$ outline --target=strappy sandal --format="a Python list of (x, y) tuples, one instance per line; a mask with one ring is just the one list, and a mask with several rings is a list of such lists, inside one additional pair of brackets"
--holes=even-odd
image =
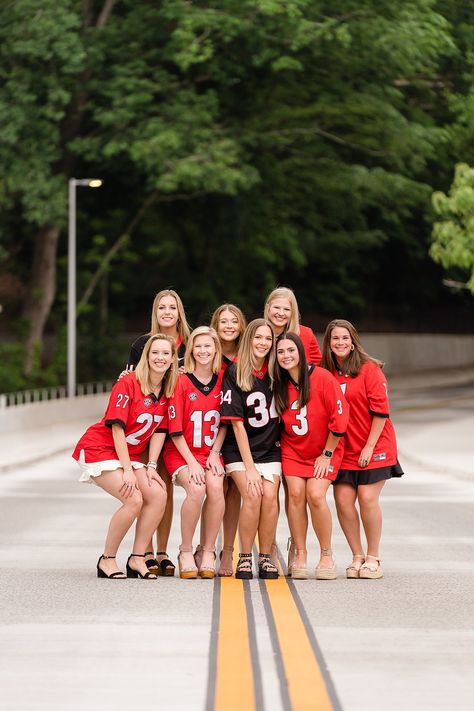
[(145, 560), (145, 563), (150, 572), (151, 572), (156, 575), (160, 574), (159, 573), (159, 565), (156, 559), (155, 559), (153, 551), (147, 551), (149, 552), (145, 552), (145, 557), (148, 556), (152, 556), (150, 560)]
[(346, 577), (349, 579), (358, 579), (360, 576), (360, 570), (365, 560), (365, 556), (362, 554), (354, 554), (352, 563), (346, 568)]
[(99, 564), (102, 559), (106, 560), (107, 559), (115, 559), (117, 556), (109, 556), (101, 555), (97, 563), (97, 578), (118, 579), (126, 579), (127, 576), (121, 571), (117, 571), (108, 575), (104, 572), (102, 568), (100, 568)]
[(126, 568), (127, 578), (135, 578), (155, 580), (157, 579), (157, 576), (149, 571), (143, 575), (137, 570), (132, 569), (130, 566), (130, 559), (134, 557), (138, 557), (145, 558), (145, 554), (131, 554), (127, 561)]
[(260, 553), (259, 556), (258, 569), (259, 567), (259, 578), (264, 579), (278, 579), (278, 568), (274, 564), (271, 559), (271, 554), (264, 554)]
[[(174, 576), (175, 570), (175, 566), (169, 558), (166, 551), (156, 552), (156, 561), (158, 566), (158, 570), (157, 572), (158, 576)], [(162, 560), (158, 560), (158, 557), (160, 557), (163, 556)]]
[(196, 566), (199, 569), (201, 567), (202, 561), (203, 546), (199, 543), (196, 547), (194, 554), (194, 559)]
[(199, 567), (198, 574), (200, 578), (207, 579), (212, 579), (216, 576), (215, 565), (216, 554), (214, 549), (207, 549), (202, 546), (202, 552), (212, 553), (214, 560), (214, 564), (211, 566), (202, 565)]
[(224, 551), (230, 553), (232, 559), (233, 550), (234, 550), (233, 546), (226, 546), (224, 545), (219, 555), (220, 565), (218, 571), (218, 577), (231, 577), (233, 574), (233, 568), (232, 563), (230, 567), (225, 567), (222, 562), (223, 555)]
[(253, 579), (252, 566), (252, 553), (240, 553), (235, 575), (236, 579)]
[[(291, 564), (289, 575), (294, 580), (306, 580), (309, 576), (308, 571), (306, 565), (297, 567), (294, 561)], [(304, 549), (298, 550), (300, 549), (292, 549), (294, 554), (294, 559), (298, 558), (298, 554), (305, 553)]]
[(198, 570), (196, 566), (187, 567), (183, 567), (181, 561), (181, 554), (184, 552), (192, 553), (192, 548), (185, 549), (180, 546), (180, 552), (178, 555), (178, 559), (179, 577), (182, 579), (196, 579), (198, 575)]
[(288, 551), (287, 560), (287, 573), (288, 577), (292, 577), (292, 571), (293, 559), (294, 555), (293, 542), (291, 537), (288, 537), (287, 542), (287, 553)]
[[(371, 555), (367, 555), (364, 563), (361, 567), (359, 577), (362, 579), (378, 579), (383, 577), (383, 570), (381, 566), (381, 560)], [(369, 559), (375, 562), (376, 566), (372, 563), (368, 563)]]
[(277, 568), (278, 574), (279, 576), (283, 576), (284, 574), (279, 558), (278, 551), (278, 546), (275, 540), (272, 544), (271, 548), (271, 552), (270, 554), (273, 565)]
[[(325, 567), (321, 567), (319, 563), (315, 570), (315, 578), (318, 580), (332, 580), (337, 578), (337, 567), (333, 558), (332, 560), (333, 564), (330, 568)], [(333, 554), (331, 549), (321, 549), (321, 556), (331, 556), (331, 559)]]

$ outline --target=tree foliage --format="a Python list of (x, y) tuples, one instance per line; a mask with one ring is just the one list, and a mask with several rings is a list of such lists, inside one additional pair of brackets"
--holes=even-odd
[(440, 191), (433, 193), (432, 199), (434, 209), (439, 218), (434, 224), (433, 231), (433, 242), (430, 252), (433, 258), (446, 268), (457, 267), (469, 273), (470, 277), (467, 283), (469, 289), (474, 295), (474, 169), (466, 164), (457, 164), (453, 183), (447, 195)]
[[(34, 357), (44, 340), (44, 328), (59, 334), (65, 308), (67, 182), (70, 177), (100, 176), (106, 181), (101, 191), (78, 190), (78, 276), (81, 340), (79, 377), (103, 374), (108, 367), (98, 350), (107, 355), (110, 373), (127, 348), (116, 347), (116, 335), (127, 323), (146, 322), (154, 292), (171, 285), (181, 293), (192, 321), (203, 319), (220, 301), (235, 300), (250, 314), (260, 313), (266, 292), (278, 283), (292, 284), (306, 313), (357, 317), (396, 298), (402, 315), (409, 302), (439, 293), (426, 260), (429, 242), (429, 199), (434, 187), (443, 187), (452, 159), (467, 135), (460, 130), (471, 87), (468, 64), (471, 36), (459, 2), (364, 0), (142, 0), (43, 0), (18, 0), (2, 4), (0, 19), (0, 272), (17, 275), (23, 282), (23, 330), (27, 352), (24, 370), (32, 376)], [(386, 277), (399, 268), (405, 276), (401, 286)], [(463, 84), (453, 83), (464, 67)]]

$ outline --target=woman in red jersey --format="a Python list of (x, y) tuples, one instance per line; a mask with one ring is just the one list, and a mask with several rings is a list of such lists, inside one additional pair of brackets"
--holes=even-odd
[(287, 331), (297, 334), (300, 338), (303, 344), (308, 363), (319, 364), (321, 360), (321, 352), (315, 335), (311, 328), (301, 325), (299, 321), (299, 311), (297, 301), (294, 292), (290, 289), (286, 287), (278, 287), (271, 292), (266, 300), (264, 308), (264, 318), (270, 322), (275, 333), (276, 337)]
[[(178, 558), (180, 577), (188, 579), (199, 577), (212, 579), (215, 575), (215, 543), (224, 512), (223, 478), (224, 470), (220, 454), (220, 450), (225, 434), (225, 428), (219, 430), (220, 420), (220, 399), (222, 378), (220, 342), (215, 331), (206, 326), (200, 326), (191, 333), (185, 353), (185, 372), (180, 375), (174, 395), (169, 404), (169, 436), (164, 449), (164, 460), (167, 470), (172, 473), (173, 481), (184, 488), (186, 494), (181, 510), (181, 544)], [(200, 515), (205, 495), (207, 499), (204, 528), (205, 533), (200, 564), (198, 569), (193, 556), (192, 540)]]
[[(148, 339), (136, 369), (119, 380), (113, 387), (106, 413), (101, 422), (90, 427), (79, 441), (72, 455), (78, 462), (82, 472), (80, 481), (93, 482), (121, 501), (121, 506), (115, 513), (110, 522), (103, 553), (97, 564), (97, 576), (105, 578), (125, 578), (124, 574), (119, 571), (115, 559), (120, 543), (136, 518), (137, 522), (132, 554), (127, 561), (127, 577), (156, 578), (148, 569), (145, 562), (146, 545), (164, 513), (166, 498), (166, 487), (156, 470), (156, 462), (164, 442), (167, 428), (167, 416), (168, 400), (173, 393), (178, 378), (176, 350), (173, 340), (166, 336), (156, 335)], [(150, 443), (150, 460), (145, 467), (140, 460), (140, 455)]]
[[(389, 413), (387, 382), (382, 370), (383, 363), (365, 353), (355, 327), (347, 320), (337, 319), (329, 322), (324, 336), (323, 349), (323, 366), (333, 374), (340, 386), (350, 407), (349, 421), (345, 441), (344, 455), (335, 484), (334, 492), (339, 521), (353, 554), (353, 560), (346, 570), (347, 578), (381, 578), (383, 574), (379, 553), (382, 525), (382, 514), (379, 502), (379, 497), (386, 480), (404, 475), (398, 462), (396, 437)], [(367, 540), (367, 551), (364, 555), (361, 539), (361, 520)], [(355, 505), (357, 500), (359, 504), (360, 516)]]
[[(210, 327), (216, 331), (220, 342), (222, 354), (222, 366), (223, 372), (232, 362), (236, 362), (239, 345), (247, 324), (245, 317), (241, 309), (233, 304), (226, 303), (218, 307), (214, 312), (211, 318)], [(219, 555), (220, 561), (218, 572), (219, 577), (230, 577), (233, 573), (233, 547), (238, 525), (241, 502), (241, 498), (237, 488), (231, 477), (226, 477), (224, 482), (225, 510), (223, 520), (223, 545)], [(201, 560), (204, 541), (204, 526), (205, 516), (201, 516), (201, 538), (200, 543), (196, 550), (195, 557), (196, 564), (199, 568)], [(203, 510), (207, 505), (205, 500)]]
[[(172, 338), (176, 345), (177, 351), (179, 372), (183, 372), (185, 350), (190, 331), (182, 301), (177, 292), (171, 289), (166, 289), (156, 293), (151, 312), (151, 325), (149, 333), (139, 336), (132, 345), (128, 359), (127, 369), (132, 370), (136, 367), (144, 346), (151, 333), (162, 333)], [(156, 533), (157, 543), (157, 552), (154, 556), (152, 539), (147, 547), (146, 562), (149, 569), (158, 575), (173, 576), (175, 568), (166, 551), (170, 533), (173, 515), (173, 488), (170, 476), (163, 463), (163, 459), (161, 456), (158, 462), (158, 471), (167, 488), (167, 499), (165, 512)]]
[[(321, 352), (315, 335), (311, 328), (301, 325), (298, 305), (294, 292), (288, 287), (277, 287), (267, 297), (264, 308), (264, 317), (271, 323), (276, 337), (287, 331), (297, 334), (302, 341), (306, 355), (307, 362), (318, 365), (321, 360)], [(293, 551), (292, 536), (288, 540), (288, 567), (292, 564)], [(284, 477), (283, 482), (285, 497), (285, 510), (288, 518), (288, 506), (287, 483)], [(272, 560), (278, 567), (277, 545), (275, 541), (272, 548)], [(308, 522), (306, 507), (302, 515), (307, 530)]]
[(327, 371), (312, 364), (308, 367), (303, 345), (300, 338), (295, 334), (288, 332), (277, 339), (274, 390), (276, 408), (282, 419), (283, 426), (281, 436), (282, 471), (288, 486), (288, 516), (294, 548), (294, 555), (287, 573), (295, 579), (308, 579), (307, 565), (305, 511), (309, 505), (314, 530), (320, 544), (320, 560), (315, 572), (316, 579), (336, 579), (337, 571), (331, 550), (332, 520), (326, 497), (329, 486), (336, 477), (343, 454), (343, 443), (341, 439), (345, 432), (349, 415), (348, 408), (340, 389), (334, 379)]

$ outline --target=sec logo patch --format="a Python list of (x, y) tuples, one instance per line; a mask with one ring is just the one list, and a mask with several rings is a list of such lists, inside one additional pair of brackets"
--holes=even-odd
[(153, 400), (151, 398), (147, 397), (146, 397), (143, 402), (145, 407), (148, 407), (152, 405), (153, 404)]
[(197, 398), (198, 397), (196, 393), (193, 392), (188, 395), (190, 396), (188, 396), (191, 401), (195, 401)]

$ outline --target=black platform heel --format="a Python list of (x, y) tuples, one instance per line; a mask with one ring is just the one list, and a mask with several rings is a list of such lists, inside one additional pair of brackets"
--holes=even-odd
[(146, 554), (131, 554), (127, 561), (126, 568), (127, 578), (153, 579), (153, 580), (157, 579), (157, 576), (149, 571), (144, 575), (143, 575), (138, 571), (132, 569), (129, 564), (131, 557), (140, 557), (144, 558)]
[(100, 568), (99, 564), (102, 559), (115, 559), (117, 556), (109, 556), (101, 555), (97, 563), (97, 578), (118, 579), (126, 579), (125, 574), (121, 571), (117, 571), (109, 575), (108, 575)]

